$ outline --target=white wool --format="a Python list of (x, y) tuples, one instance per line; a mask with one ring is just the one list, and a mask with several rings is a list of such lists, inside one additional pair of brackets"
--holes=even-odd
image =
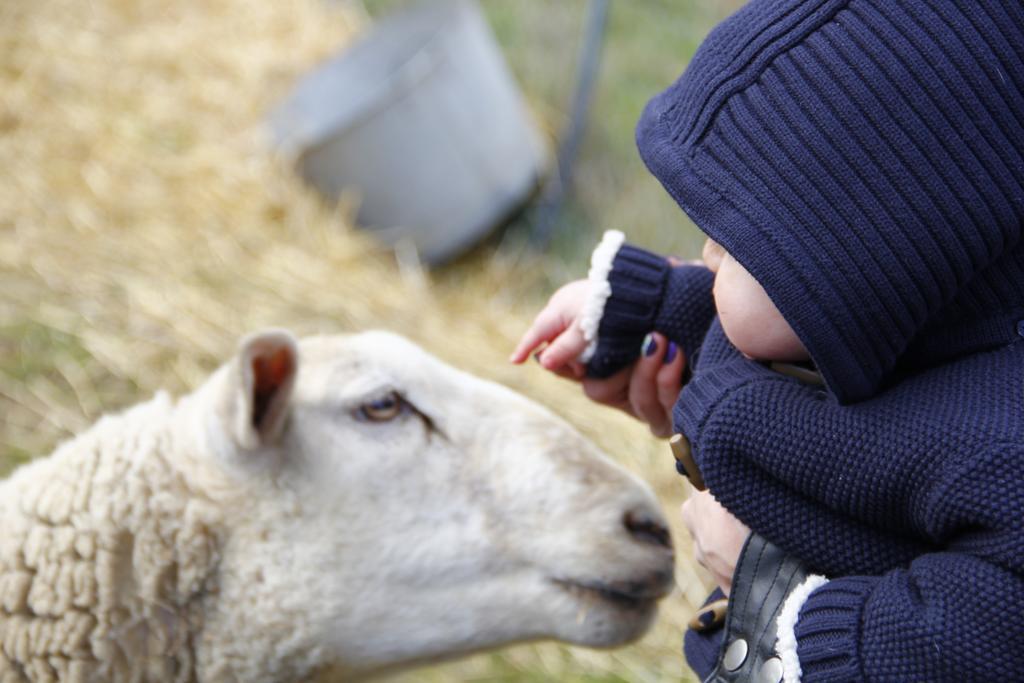
[(591, 285), (588, 297), (584, 305), (580, 319), (580, 325), (584, 338), (589, 343), (578, 359), (586, 364), (594, 356), (598, 343), (598, 332), (605, 305), (611, 294), (609, 277), (615, 257), (625, 240), (625, 236), (621, 231), (609, 230), (604, 233), (602, 240), (592, 253), (590, 270), (588, 276)]
[(776, 650), (783, 664), (783, 679), (785, 683), (799, 683), (802, 673), (797, 652), (797, 644), (795, 634), (795, 627), (801, 608), (813, 591), (829, 582), (828, 579), (820, 575), (810, 575), (796, 588), (788, 596), (776, 621), (777, 631)]
[(61, 680), (114, 679), (129, 664), (152, 680), (179, 680), (170, 673), (194, 670), (187, 636), (202, 627), (197, 597), (210, 590), (219, 522), (218, 507), (191, 495), (185, 481), (166, 460), (174, 452), (171, 401), (163, 394), (120, 415), (104, 418), (86, 433), (62, 445), (52, 456), (23, 467), (0, 486), (0, 523), (3, 529), (0, 562), (0, 670), (15, 663), (44, 681), (51, 668)]
[[(671, 578), (671, 552), (630, 537), (621, 524), (625, 511), (662, 519), (650, 490), (607, 458), (560, 419), (514, 392), (450, 368), (401, 337), (384, 333), (306, 339), (284, 382), (260, 421), (252, 417), (252, 353), (296, 354), (291, 335), (278, 330), (247, 338), (237, 356), (194, 392), (176, 402), (163, 394), (118, 415), (108, 416), (46, 457), (21, 467), (0, 488), (0, 683), (28, 680), (291, 681), (327, 676), (355, 677), (515, 641), (548, 637), (603, 647), (640, 636), (653, 618), (653, 608), (625, 610), (567, 589), (558, 582), (630, 581), (659, 574)], [(398, 396), (398, 410), (371, 421), (361, 409)], [(582, 599), (590, 616), (579, 620)]]

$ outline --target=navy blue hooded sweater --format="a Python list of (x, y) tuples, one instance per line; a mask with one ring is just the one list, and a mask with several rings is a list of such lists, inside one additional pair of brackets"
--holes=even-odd
[[(605, 377), (635, 359), (645, 332), (659, 330), (681, 345), (693, 372), (674, 411), (677, 430), (686, 433), (710, 491), (743, 522), (832, 580), (809, 595), (795, 627), (803, 681), (1024, 681), (1024, 477), (1024, 3), (992, 0), (755, 0), (713, 31), (678, 81), (648, 104), (636, 131), (639, 149), (647, 165), (698, 226), (726, 248), (759, 281), (803, 342), (826, 382), (824, 390), (802, 384), (739, 355), (713, 320), (710, 272), (695, 266), (670, 267), (663, 258), (627, 245), (615, 256), (591, 374)], [(714, 661), (692, 661), (705, 674)]]

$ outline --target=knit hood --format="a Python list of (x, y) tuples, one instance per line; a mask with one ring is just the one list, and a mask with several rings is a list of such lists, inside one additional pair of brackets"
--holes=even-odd
[(807, 348), (838, 401), (852, 402), (876, 394), (897, 369), (922, 354), (941, 355), (1011, 341), (1024, 314), (1024, 252), (1021, 248), (1024, 183), (1024, 6), (999, 0), (925, 2), (913, 0), (754, 0), (711, 32), (678, 82), (649, 102), (637, 127), (638, 148), (648, 167), (701, 229), (730, 252), (763, 286)]

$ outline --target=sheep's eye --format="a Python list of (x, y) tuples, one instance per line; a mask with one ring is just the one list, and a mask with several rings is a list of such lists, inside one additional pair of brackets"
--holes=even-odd
[(375, 422), (385, 422), (393, 419), (403, 412), (405, 403), (401, 396), (396, 392), (392, 392), (386, 396), (364, 404), (359, 407), (357, 412), (360, 417), (367, 420)]

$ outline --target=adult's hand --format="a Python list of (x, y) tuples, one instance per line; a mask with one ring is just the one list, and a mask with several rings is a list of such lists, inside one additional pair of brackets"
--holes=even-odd
[(622, 410), (647, 424), (655, 436), (666, 437), (672, 433), (672, 410), (682, 386), (682, 376), (686, 361), (680, 349), (659, 333), (651, 333), (645, 342), (640, 358), (631, 365), (606, 379), (583, 378), (582, 383), (585, 394), (596, 402)]
[(742, 548), (751, 530), (735, 517), (707, 491), (693, 491), (688, 499), (681, 507), (682, 518), (694, 541), (694, 553), (696, 561), (711, 573), (715, 581), (727, 597), (730, 593), (732, 579)]

